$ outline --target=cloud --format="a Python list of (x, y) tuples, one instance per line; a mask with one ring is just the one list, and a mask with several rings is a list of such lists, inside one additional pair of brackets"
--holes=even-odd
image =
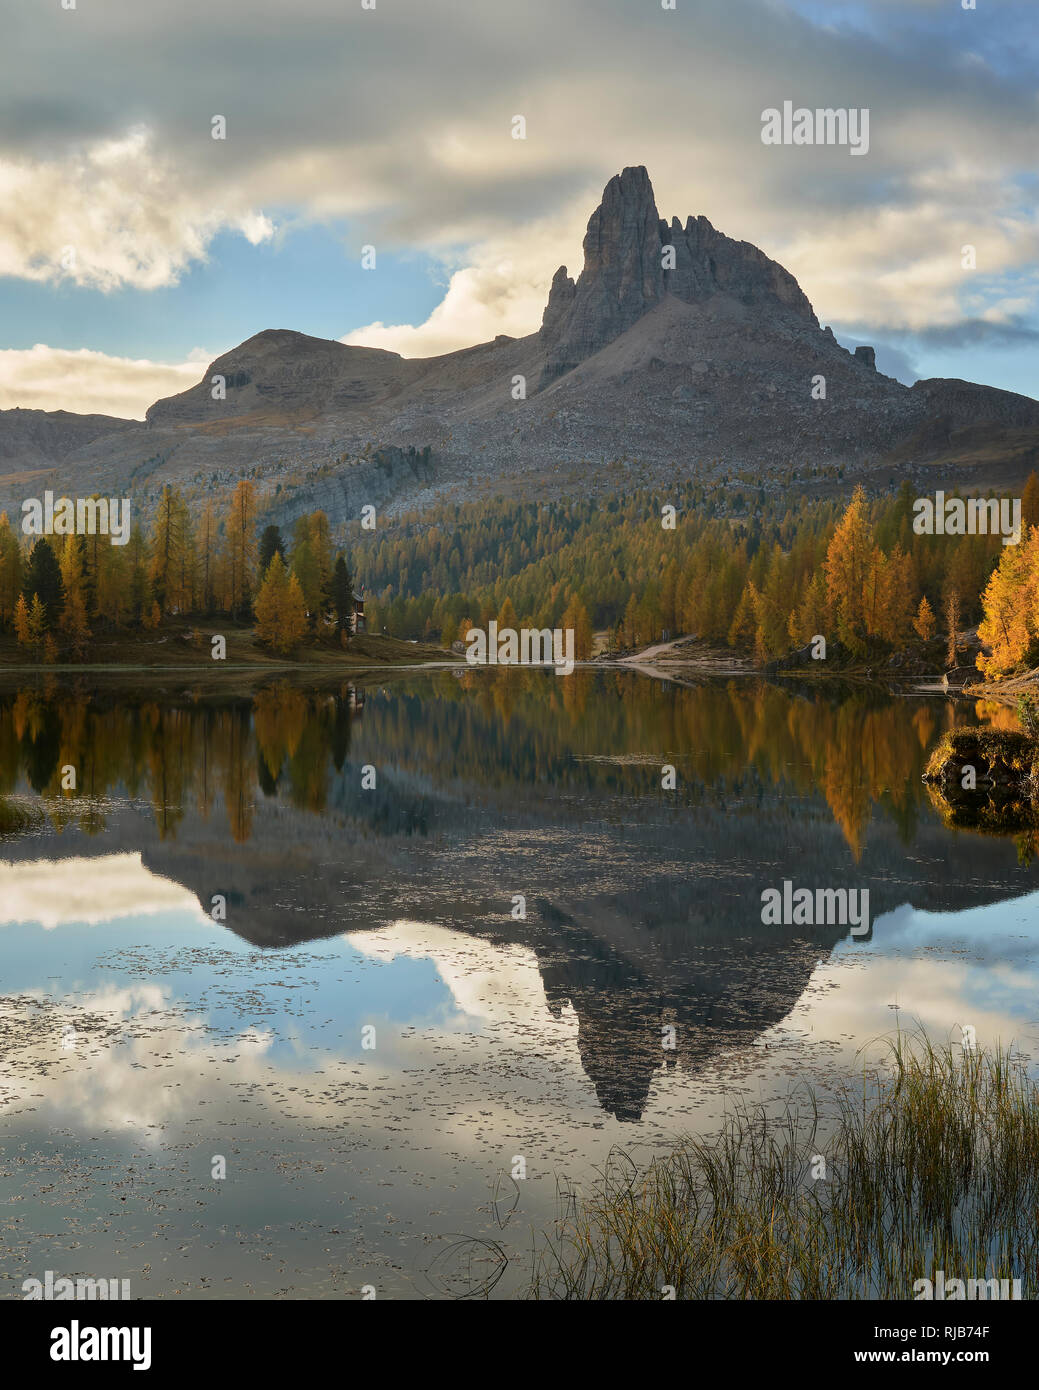
[[(961, 159), (953, 166), (912, 177), (899, 193), (900, 202), (830, 214), (821, 232), (813, 223), (768, 250), (796, 275), (824, 318), (875, 325), (874, 331), (923, 331), (962, 323), (966, 317), (1006, 318), (999, 285), (1039, 259), (1039, 219), (1030, 205), (1020, 202), (1018, 185), (995, 177), (980, 162), (967, 168)], [(964, 269), (964, 248), (975, 248), (978, 270)]]
[(124, 917), (141, 917), (172, 910), (205, 920), (196, 896), (178, 884), (150, 872), (143, 866), (140, 853), (123, 853), (92, 859), (0, 863), (0, 895), (7, 924), (37, 923), (49, 930), (69, 924), (95, 925)]
[(1039, 329), (1032, 325), (1013, 319), (1004, 322), (989, 318), (973, 318), (950, 324), (923, 329), (917, 335), (921, 340), (934, 347), (949, 348), (984, 345), (998, 347), (1010, 347), (1039, 342)]
[[(543, 1024), (550, 1026), (544, 986), (534, 951), (518, 945), (492, 945), (461, 931), (403, 918), (383, 928), (348, 934), (344, 937), (360, 953), (389, 964), (402, 957), (418, 960), (432, 959), (460, 1015), (492, 1020), (506, 1027), (517, 1015), (530, 1018), (543, 1017)], [(570, 1032), (569, 1021), (563, 1026)]]
[(0, 349), (0, 410), (17, 407), (50, 411), (60, 409), (89, 414), (96, 413), (143, 420), (146, 409), (156, 400), (183, 391), (198, 382), (205, 366), (216, 356), (196, 349), (184, 363), (168, 364), (141, 359), (122, 358), (87, 349), (69, 350), (38, 344), (30, 349)]
[(560, 247), (579, 245), (589, 209), (584, 199), (570, 205), (564, 212), (471, 248), (467, 256), (469, 263), (451, 273), (446, 294), (427, 319), (419, 325), (387, 325), (379, 321), (352, 331), (340, 340), (346, 344), (385, 348), (407, 357), (436, 355), (488, 341), (501, 334), (522, 337), (539, 327)]
[[(663, 216), (704, 213), (726, 234), (753, 242), (795, 272), (823, 319), (916, 330), (985, 317), (990, 291), (960, 270), (960, 247), (972, 243), (988, 276), (1024, 267), (1039, 253), (1031, 180), (1039, 123), (1031, 75), (1008, 61), (1015, 36), (1027, 52), (1027, 15), (1008, 5), (1005, 43), (993, 54), (982, 20), (919, 3), (920, 23), (903, 24), (901, 7), (863, 2), (841, 21), (833, 6), (812, 6), (815, 18), (777, 0), (731, 0), (724, 6), (632, 6), (629, 0), (529, 0), (521, 7), (458, 0), (449, 7), (404, 0), (368, 12), (333, 0), (296, 0), (290, 27), (273, 6), (188, 0), (172, 8), (111, 0), (73, 12), (34, 6), (18, 16), (19, 38), (49, 56), (43, 90), (37, 66), (9, 62), (0, 89), (0, 273), (103, 287), (173, 285), (222, 227), (262, 241), (277, 222), (348, 219), (357, 245), (441, 252), (450, 278), (442, 303), (423, 324), (372, 322), (344, 338), (421, 354), (537, 328), (550, 275), (561, 262), (579, 271), (580, 232), (606, 180), (627, 163), (648, 165)], [(844, 148), (762, 146), (760, 112), (788, 98), (805, 105), (870, 107), (870, 154), (852, 160)], [(227, 117), (227, 141), (209, 139), (214, 114)], [(527, 140), (510, 138), (513, 115), (527, 117)], [(61, 267), (62, 248), (76, 248), (75, 269)], [(858, 14), (870, 17), (868, 33), (850, 23)]]
[(140, 125), (119, 138), (101, 140), (48, 159), (0, 159), (0, 274), (33, 281), (64, 282), (105, 291), (124, 286), (150, 290), (175, 284), (190, 262), (205, 260), (208, 242), (223, 227), (235, 228), (254, 245), (270, 238), (275, 230), (271, 220), (230, 193), (222, 206), (191, 190), (179, 176), (171, 159), (157, 154), (153, 132)]

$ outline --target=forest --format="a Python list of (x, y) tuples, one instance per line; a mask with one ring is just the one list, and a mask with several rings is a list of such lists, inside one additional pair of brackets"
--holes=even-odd
[(998, 535), (926, 535), (914, 531), (914, 492), (910, 484), (871, 500), (859, 487), (848, 504), (802, 498), (795, 507), (778, 503), (764, 493), (687, 486), (677, 497), (642, 492), (558, 505), (495, 501), (445, 507), (404, 519), (391, 533), (358, 536), (352, 552), (369, 594), (368, 613), (371, 629), (449, 643), (471, 624), (483, 627), (492, 618), (524, 626), (554, 627), (583, 614), (613, 650), (630, 649), (680, 634), (694, 634), (715, 645), (748, 649), (761, 664), (803, 647), (818, 633), (839, 644), (855, 659), (945, 638), (945, 665), (956, 665), (956, 636), (976, 624), (990, 652), (983, 669), (995, 677), (1039, 658), (1039, 524), (1039, 479), (1032, 473), (1022, 493), (1023, 540), (1019, 546), (1003, 546)]
[(170, 617), (226, 618), (254, 623), (258, 642), (275, 652), (287, 655), (308, 639), (336, 639), (346, 646), (354, 623), (354, 584), (342, 552), (337, 552), (323, 511), (299, 518), (287, 543), (277, 525), (263, 525), (259, 495), (251, 479), (239, 480), (222, 517), (212, 502), (194, 516), (179, 490), (164, 486), (147, 533), (136, 523), (125, 546), (111, 546), (101, 534), (41, 537), (24, 547), (5, 514), (0, 515), (0, 632), (13, 629), (19, 644), (47, 661), (87, 658), (93, 637), (118, 631), (157, 630)]
[(985, 650), (977, 665), (993, 680), (1039, 664), (1039, 480), (1033, 472), (1022, 492), (1022, 541), (1004, 546), (999, 535), (921, 535), (914, 527), (914, 491), (909, 483), (870, 498), (860, 486), (848, 502), (803, 498), (793, 505), (755, 489), (686, 485), (669, 498), (645, 491), (554, 504), (495, 500), (447, 504), (391, 522), (372, 533), (353, 523), (337, 540), (321, 510), (297, 519), (288, 537), (264, 520), (266, 501), (251, 479), (240, 480), (223, 509), (210, 502), (194, 512), (177, 489), (165, 486), (146, 527), (135, 523), (126, 546), (112, 547), (102, 535), (24, 538), (0, 515), (0, 629), (44, 662), (87, 659), (96, 635), (158, 628), (171, 616), (253, 623), (258, 644), (285, 655), (313, 642), (350, 641), (356, 593), (366, 594), (368, 631), (448, 646), (473, 626), (574, 628), (577, 659), (592, 656), (600, 632), (609, 651), (629, 650), (682, 634), (746, 652), (762, 665), (803, 649), (819, 634), (857, 662), (920, 644), (944, 642), (944, 663), (954, 667), (961, 633), (976, 626)]

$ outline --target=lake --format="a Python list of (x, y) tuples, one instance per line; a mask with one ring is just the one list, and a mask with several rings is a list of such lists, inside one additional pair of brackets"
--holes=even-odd
[[(144, 688), (52, 678), (0, 687), (0, 1297), (21, 1298), (22, 1280), (54, 1275), (129, 1278), (133, 1298), (385, 1298), (520, 1297), (531, 1278), (531, 1247), (618, 1145), (642, 1160), (683, 1133), (710, 1133), (733, 1102), (774, 1105), (794, 1089), (851, 1076), (899, 1028), (923, 1027), (935, 1040), (1015, 1043), (1028, 1056), (1039, 1033), (1039, 891), (1033, 830), (993, 834), (960, 825), (920, 781), (930, 746), (955, 724), (1014, 721), (999, 707), (856, 687), (740, 678), (668, 683), (611, 667), (560, 678), (548, 671), (472, 670), (389, 675), (317, 689), (287, 682), (224, 690), (150, 676)], [(870, 928), (764, 924), (762, 893), (792, 887), (869, 890)]]

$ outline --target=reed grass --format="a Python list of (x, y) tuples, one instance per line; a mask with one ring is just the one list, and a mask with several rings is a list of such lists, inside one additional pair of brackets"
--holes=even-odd
[(824, 1113), (811, 1087), (793, 1095), (779, 1116), (742, 1106), (729, 1113), (719, 1134), (708, 1140), (685, 1138), (674, 1151), (642, 1168), (622, 1150), (613, 1150), (589, 1197), (572, 1204), (535, 1249), (535, 1273), (529, 1296), (538, 1299), (661, 1299), (670, 1285), (677, 1299), (828, 1300), (914, 1298), (913, 1283), (942, 1268), (947, 1278), (1021, 1278), (1024, 1298), (1034, 1297), (1039, 1272), (1039, 1092), (1019, 1057), (1007, 1051), (934, 1046), (923, 1034), (898, 1034), (882, 1064), (834, 1090)]
[(23, 801), (17, 801), (0, 795), (0, 838), (22, 834), (41, 825), (44, 818), (38, 809), (29, 806)]

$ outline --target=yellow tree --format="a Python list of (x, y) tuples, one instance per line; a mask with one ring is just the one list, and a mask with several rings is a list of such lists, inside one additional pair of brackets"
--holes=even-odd
[(207, 614), (213, 613), (216, 603), (218, 565), (216, 520), (212, 502), (207, 502), (200, 517), (197, 538), (199, 600), (202, 611)]
[(1018, 545), (1005, 547), (999, 565), (990, 578), (982, 597), (983, 617), (978, 629), (979, 638), (989, 652), (977, 658), (977, 666), (984, 674), (997, 679), (1012, 670), (1026, 657), (1039, 629), (1039, 528), (1033, 528)]
[(315, 621), (321, 602), (321, 583), (320, 566), (312, 533), (311, 516), (305, 516), (298, 519), (293, 529), (293, 543), (291, 553), (291, 567), (299, 582), (308, 616)]
[(89, 626), (86, 597), (86, 580), (84, 560), (86, 548), (80, 536), (68, 535), (65, 539), (60, 561), (61, 572), (66, 594), (66, 603), (59, 620), (59, 625), (76, 656), (85, 653), (91, 634)]
[(241, 479), (237, 485), (231, 503), (227, 527), (228, 571), (228, 594), (230, 611), (235, 617), (247, 612), (254, 582), (258, 547), (256, 536), (257, 502), (255, 487), (249, 479)]
[(868, 630), (867, 616), (874, 600), (875, 584), (870, 582), (876, 571), (871, 527), (868, 518), (865, 492), (860, 484), (857, 488), (828, 546), (824, 569), (826, 577), (828, 602), (834, 618), (839, 639), (853, 650), (863, 651)]
[(47, 635), (48, 621), (46, 607), (41, 600), (39, 594), (34, 594), (31, 604), (27, 604), (24, 594), (19, 596), (14, 615), (15, 630), (18, 642), (22, 645), (40, 647)]
[(1039, 526), (1039, 478), (1033, 470), (1028, 477), (1022, 495), (1022, 528)]
[(781, 547), (777, 544), (772, 549), (763, 587), (759, 590), (751, 584), (755, 627), (754, 632), (755, 652), (759, 660), (767, 660), (789, 647), (789, 598), (788, 567)]
[(15, 608), (21, 587), (22, 575), (21, 554), (17, 539), (10, 526), (7, 514), (0, 514), (0, 628), (13, 619)]
[(180, 606), (179, 576), (183, 561), (183, 553), (187, 542), (186, 529), (187, 510), (179, 493), (168, 485), (164, 484), (152, 523), (149, 545), (149, 574), (155, 599), (161, 613), (167, 613)]
[(194, 527), (189, 509), (185, 500), (178, 496), (178, 508), (180, 515), (181, 542), (174, 577), (174, 589), (177, 609), (181, 612), (194, 611), (197, 605), (197, 560)]
[[(84, 575), (84, 598), (87, 617), (91, 620), (100, 615), (100, 603), (99, 594), (106, 562), (110, 557), (122, 555), (123, 547), (111, 545), (99, 529), (95, 528), (93, 532), (81, 537)], [(99, 501), (96, 493), (92, 500)]]
[(727, 635), (727, 641), (730, 646), (737, 646), (741, 638), (752, 636), (757, 640), (757, 613), (762, 598), (754, 580), (748, 579), (744, 587)]
[(313, 550), (317, 572), (319, 589), (317, 612), (326, 610), (330, 600), (330, 587), (335, 558), (335, 550), (332, 542), (330, 526), (327, 515), (319, 509), (310, 515), (310, 539)]
[(925, 594), (921, 599), (913, 625), (915, 631), (924, 642), (928, 642), (933, 635), (936, 627), (936, 618)]
[(24, 594), (20, 594), (15, 605), (13, 619), (17, 641), (22, 645), (32, 645), (33, 637), (30, 621), (30, 612)]
[(624, 642), (629, 646), (639, 646), (642, 640), (642, 633), (641, 610), (637, 595), (632, 591), (627, 604), (623, 619)]
[(788, 623), (789, 636), (801, 648), (818, 635), (825, 635), (828, 619), (826, 581), (824, 572), (816, 573), (806, 587), (800, 604), (791, 612)]
[(890, 556), (885, 558), (879, 551), (874, 551), (879, 577), (878, 606), (870, 631), (893, 645), (899, 644), (908, 633), (911, 624), (917, 587), (912, 560), (900, 544), (896, 544)]
[(574, 656), (577, 661), (589, 660), (592, 655), (593, 638), (591, 622), (585, 606), (577, 595), (572, 595), (561, 620), (561, 626), (564, 630), (572, 629), (574, 633)]
[(945, 619), (948, 642), (946, 654), (946, 664), (951, 667), (956, 664), (959, 641), (959, 632), (961, 617), (961, 599), (957, 588), (951, 587), (947, 590), (945, 606)]
[[(104, 623), (120, 625), (133, 614), (133, 582), (131, 557), (127, 554), (129, 547), (105, 545), (95, 555), (91, 544), (97, 537), (88, 537), (88, 576), (92, 573), (94, 581), (93, 593), (94, 603), (93, 614)], [(92, 613), (88, 602), (88, 617)]]
[(275, 553), (253, 602), (258, 639), (278, 654), (287, 655), (293, 651), (307, 630), (307, 614), (302, 590), (297, 576), (287, 571), (280, 554)]

